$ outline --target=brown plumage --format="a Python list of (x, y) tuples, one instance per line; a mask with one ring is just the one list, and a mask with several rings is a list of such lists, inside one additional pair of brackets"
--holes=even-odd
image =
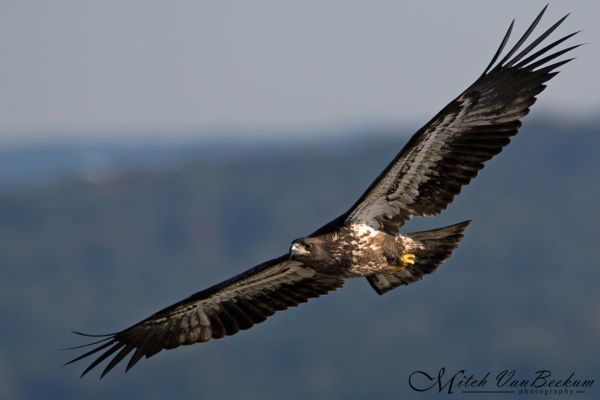
[(103, 371), (102, 377), (131, 353), (126, 371), (144, 357), (148, 358), (163, 350), (224, 337), (252, 327), (275, 313), (342, 287), (346, 278), (364, 276), (377, 293), (382, 294), (398, 286), (409, 284), (436, 270), (458, 245), (468, 222), (429, 231), (400, 235), (399, 228), (412, 216), (438, 215), (491, 158), (505, 147), (521, 126), (520, 119), (526, 115), (547, 82), (558, 73), (556, 69), (571, 60), (553, 61), (578, 46), (573, 46), (550, 52), (576, 33), (565, 36), (538, 50), (537, 48), (567, 17), (562, 18), (521, 51), (522, 46), (536, 27), (545, 11), (545, 7), (524, 34), (499, 62), (513, 28), (511, 24), (491, 62), (478, 79), (415, 134), (393, 160), (349, 210), (307, 237), (295, 240), (287, 254), (261, 264), (241, 274), (191, 296), (156, 313), (127, 329), (108, 335), (85, 335), (100, 338), (91, 344), (76, 347), (97, 346), (66, 364), (97, 354), (97, 358), (83, 371), (82, 376), (105, 360), (110, 359)]

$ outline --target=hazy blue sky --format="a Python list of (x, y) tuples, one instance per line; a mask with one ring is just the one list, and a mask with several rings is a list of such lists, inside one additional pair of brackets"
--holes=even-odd
[[(282, 128), (296, 127), (303, 129), (373, 123), (395, 124), (424, 122), (475, 78), (490, 59), (512, 17), (517, 17), (516, 33), (521, 33), (545, 3), (541, 1), (333, 1), (184, 1), (114, 0), (92, 1), (72, 0), (52, 1), (0, 0), (0, 141), (40, 136), (50, 138), (58, 134), (91, 135), (106, 132), (129, 131), (139, 135), (162, 130), (177, 131), (195, 129), (207, 132), (216, 127), (269, 132)], [(546, 27), (567, 12), (574, 12), (555, 35), (586, 29), (577, 40), (591, 43), (577, 51), (578, 60), (568, 66), (543, 96), (539, 110), (584, 115), (600, 110), (599, 80), (594, 71), (600, 71), (598, 18), (600, 7), (596, 1), (556, 1), (552, 2), (541, 27)]]

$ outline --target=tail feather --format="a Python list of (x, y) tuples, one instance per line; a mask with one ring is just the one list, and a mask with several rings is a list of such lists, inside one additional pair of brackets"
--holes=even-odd
[(377, 293), (381, 295), (399, 286), (413, 283), (423, 278), (423, 276), (434, 272), (452, 253), (456, 248), (463, 237), (463, 232), (471, 221), (465, 221), (460, 223), (445, 227), (427, 231), (408, 233), (407, 236), (423, 245), (424, 249), (415, 251), (415, 263), (406, 267), (404, 270), (392, 273), (381, 273), (372, 275), (367, 277), (369, 283)]

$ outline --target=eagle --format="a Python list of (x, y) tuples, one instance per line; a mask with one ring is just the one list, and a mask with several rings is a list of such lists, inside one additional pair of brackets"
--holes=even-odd
[(82, 377), (105, 360), (110, 359), (101, 374), (102, 378), (133, 351), (126, 366), (126, 372), (144, 357), (148, 358), (164, 350), (230, 336), (264, 321), (273, 314), (341, 288), (348, 278), (364, 277), (379, 296), (399, 286), (411, 284), (436, 271), (458, 246), (469, 221), (433, 230), (400, 234), (399, 229), (413, 216), (434, 216), (441, 213), (494, 155), (500, 153), (518, 131), (523, 117), (527, 114), (548, 81), (558, 74), (557, 69), (574, 58), (556, 60), (580, 45), (555, 49), (578, 32), (567, 35), (540, 48), (545, 39), (561, 25), (568, 15), (564, 16), (524, 47), (547, 9), (546, 5), (525, 32), (505, 54), (505, 49), (514, 25), (513, 19), (498, 48), (480, 77), (413, 135), (401, 150), (349, 210), (307, 236), (292, 241), (287, 252), (220, 283), (192, 295), (119, 332), (103, 335), (76, 334), (94, 338), (92, 342), (69, 349), (92, 348), (65, 364), (70, 364), (94, 355), (96, 359), (81, 373)]

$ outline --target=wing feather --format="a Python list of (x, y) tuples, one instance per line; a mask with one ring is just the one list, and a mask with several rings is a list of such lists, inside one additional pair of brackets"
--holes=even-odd
[(506, 46), (513, 28), (513, 21), (494, 56), (482, 75), (466, 90), (443, 109), (411, 138), (407, 144), (345, 215), (346, 222), (367, 224), (375, 228), (394, 233), (412, 216), (430, 216), (438, 214), (447, 207), (466, 184), (477, 175), (487, 161), (502, 151), (521, 126), (520, 119), (527, 115), (538, 94), (546, 88), (545, 83), (557, 74), (556, 69), (573, 59), (569, 59), (547, 64), (562, 55), (575, 49), (578, 45), (549, 53), (554, 48), (577, 33), (566, 35), (532, 54), (531, 53), (561, 25), (568, 15), (560, 19), (522, 50), (518, 52), (536, 28), (546, 10), (545, 6), (523, 35), (501, 60), (497, 62)]
[(290, 261), (287, 255), (266, 262), (237, 276), (187, 298), (154, 314), (148, 318), (120, 332), (109, 335), (103, 335), (101, 339), (89, 344), (98, 346), (68, 362), (70, 364), (98, 353), (97, 358), (82, 372), (82, 377), (105, 360), (113, 356), (102, 372), (101, 377), (105, 375), (133, 351), (125, 370), (131, 368), (144, 357), (149, 357), (163, 350), (224, 337), (252, 327), (256, 324), (264, 321), (277, 311), (287, 309), (336, 289), (343, 285), (343, 278), (334, 276), (320, 274), (296, 261)]

